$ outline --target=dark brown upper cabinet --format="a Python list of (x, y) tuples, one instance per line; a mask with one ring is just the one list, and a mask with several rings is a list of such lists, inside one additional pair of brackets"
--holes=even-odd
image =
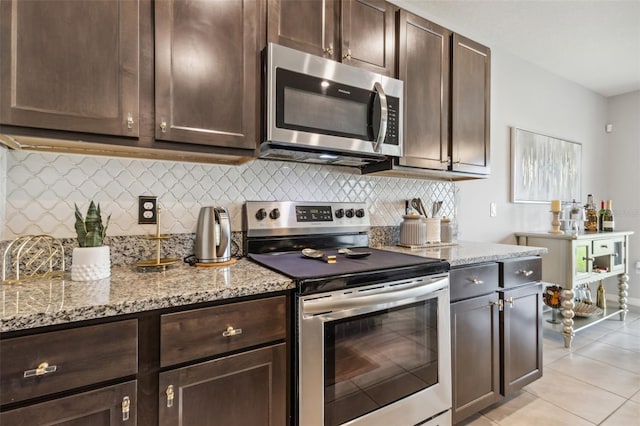
[(260, 96), (260, 53), (262, 46), (261, 29), (262, 3), (254, 0), (203, 2), (173, 0), (155, 2), (155, 139), (231, 148), (255, 149), (258, 140)]
[(486, 175), (490, 173), (490, 49), (458, 34), (454, 34), (452, 44), (451, 119), (451, 136), (452, 164), (450, 168), (454, 171)]
[(391, 4), (381, 0), (342, 0), (341, 5), (341, 41), (342, 63), (363, 68), (388, 76), (395, 76), (395, 13), (397, 8)]
[(450, 48), (451, 32), (431, 22), (400, 9), (398, 16), (398, 78), (405, 82), (404, 128), (404, 155), (399, 160), (399, 165), (420, 168), (447, 170), (449, 161), (449, 135), (448, 131), (449, 113), (449, 98), (448, 93), (450, 69)]
[(340, 1), (328, 0), (309, 1), (289, 0), (269, 0), (267, 13), (268, 29), (268, 41), (319, 56), (390, 76), (395, 76), (395, 30), (394, 15), (397, 8), (391, 4), (381, 0), (344, 0)]
[(336, 16), (337, 12), (335, 0), (302, 1), (298, 0), (268, 0), (267, 13), (267, 37), (268, 41), (315, 55), (337, 60), (340, 58), (337, 48)]
[(0, 123), (9, 125), (135, 137), (139, 131), (139, 8), (138, 1), (115, 1), (99, 0), (87, 2), (71, 0), (32, 1), (4, 0), (0, 3), (0, 52), (3, 59), (0, 66), (1, 82)]

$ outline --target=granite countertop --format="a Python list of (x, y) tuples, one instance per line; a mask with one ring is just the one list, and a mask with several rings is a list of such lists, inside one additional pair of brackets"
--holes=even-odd
[(547, 253), (547, 248), (502, 244), (478, 242), (460, 241), (456, 243), (447, 245), (443, 244), (432, 247), (424, 248), (411, 248), (396, 246), (386, 246), (381, 248), (388, 250), (425, 257), (443, 259), (448, 261), (452, 267), (485, 262), (497, 261), (510, 258), (539, 255)]
[(601, 231), (595, 232), (581, 231), (576, 234), (565, 230), (563, 234), (553, 234), (546, 231), (527, 231), (525, 232), (515, 232), (516, 237), (534, 237), (541, 238), (577, 240), (586, 239), (600, 238), (615, 237), (634, 234), (634, 231), (619, 231), (605, 232)]
[(151, 310), (285, 290), (294, 288), (294, 282), (289, 278), (260, 266), (243, 257), (233, 265), (224, 267), (193, 267), (180, 263), (164, 271), (141, 272), (133, 266), (113, 267), (111, 277), (101, 280), (80, 282), (71, 280), (69, 271), (62, 278), (39, 279), (13, 284), (0, 284), (2, 303), (0, 315), (0, 332), (6, 332)]
[[(111, 277), (103, 280), (85, 282), (71, 281), (69, 271), (62, 278), (39, 279), (16, 284), (0, 284), (2, 292), (0, 319), (0, 332), (9, 332), (77, 321), (121, 315), (166, 308), (292, 289), (296, 286), (290, 278), (263, 267), (246, 258), (241, 258), (233, 266), (196, 268), (181, 263), (162, 271), (142, 272), (131, 266), (113, 267)], [(420, 249), (413, 249), (386, 245), (382, 249), (432, 258), (446, 259), (453, 266), (501, 260), (509, 258), (545, 254), (547, 249), (534, 247), (462, 241), (453, 245)]]

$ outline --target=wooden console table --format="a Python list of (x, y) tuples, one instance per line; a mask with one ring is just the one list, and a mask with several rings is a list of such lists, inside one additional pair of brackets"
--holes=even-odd
[[(620, 320), (624, 322), (628, 310), (627, 303), (629, 277), (628, 272), (628, 240), (633, 231), (620, 231), (618, 232), (588, 232), (575, 234), (567, 233), (560, 235), (542, 232), (521, 232), (515, 233), (519, 245), (546, 247), (549, 253), (542, 255), (542, 280), (560, 285), (564, 289), (561, 294), (562, 300), (561, 312), (563, 317), (561, 331), (563, 335), (565, 348), (569, 348), (575, 332), (619, 314)], [(581, 284), (590, 283), (614, 276), (618, 277), (618, 304), (607, 305), (604, 314), (594, 317), (574, 319), (574, 287)]]

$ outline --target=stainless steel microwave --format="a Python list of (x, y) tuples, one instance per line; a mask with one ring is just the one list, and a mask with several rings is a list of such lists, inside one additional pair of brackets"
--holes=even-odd
[(403, 95), (404, 85), (402, 81), (274, 44), (269, 42), (265, 57), (265, 110), (263, 140), (260, 149), (260, 158), (354, 166), (359, 167), (402, 155), (403, 117)]

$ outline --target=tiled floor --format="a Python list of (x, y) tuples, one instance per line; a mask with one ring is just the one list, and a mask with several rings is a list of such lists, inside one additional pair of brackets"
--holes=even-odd
[(544, 340), (544, 369), (542, 378), (527, 386), (516, 395), (461, 423), (468, 426), (543, 426), (547, 425), (586, 426), (594, 425), (613, 426), (640, 426), (640, 308), (630, 306), (630, 311), (624, 323), (616, 316), (577, 333), (573, 341), (571, 350), (565, 349), (561, 335), (545, 329)]

